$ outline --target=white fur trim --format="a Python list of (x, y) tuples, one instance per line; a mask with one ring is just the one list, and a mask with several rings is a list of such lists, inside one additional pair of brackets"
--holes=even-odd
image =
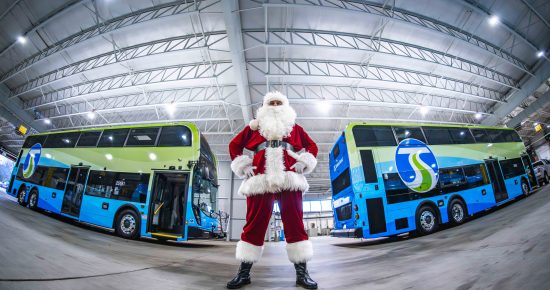
[(237, 243), (235, 256), (237, 260), (242, 261), (240, 262), (254, 263), (258, 261), (262, 255), (263, 250), (263, 246), (257, 246), (241, 240)]
[(284, 181), (281, 185), (274, 187), (272, 183), (268, 182), (269, 177), (265, 174), (258, 174), (247, 179), (242, 182), (239, 189), (239, 194), (246, 196), (258, 195), (266, 193), (275, 193), (283, 191), (299, 191), (304, 192), (308, 190), (309, 186), (307, 181), (304, 175), (295, 172), (289, 171), (284, 171), (283, 175)]
[(249, 122), (249, 127), (254, 131), (258, 130), (259, 126), (259, 121), (255, 119), (254, 119)]
[(299, 162), (303, 162), (306, 166), (304, 170), (304, 174), (308, 174), (312, 172), (315, 168), (317, 164), (317, 160), (312, 154), (308, 152), (303, 152), (305, 153), (300, 154), (297, 160)]
[(287, 243), (286, 247), (289, 260), (293, 263), (303, 263), (307, 262), (311, 260), (313, 256), (313, 247), (311, 241), (307, 240), (303, 240), (305, 241), (301, 241), (293, 243)]
[(243, 178), (245, 177), (244, 171), (247, 167), (252, 166), (252, 160), (249, 156), (245, 155), (241, 155), (237, 157), (232, 161), (230, 166), (232, 170), (238, 177)]
[(267, 182), (268, 186), (274, 188), (278, 188), (285, 183), (285, 178), (284, 174), (285, 170), (283, 150), (282, 147), (272, 148), (269, 147), (265, 149), (265, 174), (267, 177)]
[(274, 91), (266, 94), (263, 99), (263, 104), (264, 106), (268, 106), (270, 101), (276, 100), (281, 101), (284, 106), (290, 105), (287, 97), (278, 91)]

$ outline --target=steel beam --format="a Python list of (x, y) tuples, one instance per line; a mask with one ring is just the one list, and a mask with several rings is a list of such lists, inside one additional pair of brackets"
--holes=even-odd
[(247, 29), (243, 31), (244, 36), (260, 45), (264, 44), (270, 47), (294, 47), (305, 48), (309, 47), (324, 48), (335, 48), (377, 53), (386, 54), (394, 56), (401, 57), (405, 59), (419, 60), (440, 65), (446, 67), (456, 69), (507, 87), (518, 89), (517, 81), (512, 77), (487, 67), (457, 56), (449, 54), (436, 50), (395, 40), (380, 38), (374, 38), (373, 36), (331, 31), (300, 29), (277, 29), (269, 28), (267, 40), (264, 29)]
[(258, 0), (254, 2), (261, 3), (264, 7), (297, 8), (301, 7), (306, 8), (318, 8), (340, 10), (345, 10), (358, 13), (365, 13), (404, 23), (440, 33), (485, 51), (497, 57), (502, 59), (513, 66), (527, 73), (531, 74), (528, 65), (513, 55), (509, 52), (505, 51), (500, 47), (485, 40), (462, 29), (429, 17), (402, 9), (391, 7), (387, 7), (379, 3), (374, 3), (362, 0), (334, 0), (330, 1), (326, 0), (312, 1), (286, 0), (271, 1), (268, 3)]
[(196, 13), (201, 10), (209, 7), (219, 2), (219, 0), (214, 1), (176, 1), (139, 10), (111, 19), (97, 25), (88, 28), (67, 37), (44, 50), (37, 53), (27, 58), (0, 77), (0, 82), (4, 82), (9, 79), (36, 64), (40, 61), (54, 54), (58, 53), (76, 45), (98, 36), (132, 26), (138, 24), (166, 17), (177, 15), (192, 13)]
[(550, 91), (548, 91), (541, 96), (535, 101), (529, 105), (529, 106), (519, 113), (507, 122), (506, 123), (507, 127), (514, 128), (519, 125), (532, 114), (543, 108), (547, 105), (550, 104)]
[(126, 63), (130, 61), (154, 55), (180, 51), (205, 48), (203, 40), (207, 47), (218, 43), (226, 38), (225, 31), (217, 31), (204, 34), (206, 36), (192, 34), (166, 39), (159, 40), (132, 46), (109, 52), (76, 62), (46, 73), (34, 78), (14, 89), (13, 97), (19, 96), (34, 90), (38, 90), (46, 86), (51, 85), (59, 81), (69, 77), (74, 77), (91, 70), (118, 63)]
[(201, 63), (187, 64), (157, 69), (152, 69), (132, 72), (131, 74), (123, 74), (111, 76), (66, 87), (53, 91), (45, 93), (41, 96), (36, 97), (25, 102), (25, 109), (30, 110), (45, 106), (78, 98), (82, 98), (88, 95), (100, 92), (105, 92), (121, 88), (140, 87), (144, 87), (151, 84), (185, 80), (208, 79), (214, 78), (226, 72), (231, 68), (231, 64), (227, 61), (213, 62), (213, 70), (209, 64)]
[(38, 122), (30, 112), (23, 110), (23, 106), (22, 102), (18, 99), (9, 100), (10, 91), (8, 87), (3, 84), (0, 84), (0, 118), (4, 119), (10, 123), (15, 127), (19, 125), (24, 125), (32, 131), (41, 132), (47, 130), (47, 128), (42, 122)]
[(466, 96), (480, 100), (495, 102), (502, 102), (503, 94), (498, 91), (480, 85), (476, 85), (459, 80), (439, 75), (432, 74), (385, 66), (366, 64), (351, 62), (341, 62), (321, 60), (271, 59), (269, 61), (268, 74), (262, 67), (265, 62), (263, 59), (252, 59), (247, 61), (251, 69), (254, 69), (264, 74), (267, 78), (280, 77), (311, 76), (319, 77), (342, 78), (353, 80), (370, 80), (390, 82), (439, 89), (454, 93), (459, 93)]
[(523, 79), (520, 83), (521, 89), (508, 94), (506, 97), (507, 103), (499, 104), (494, 107), (494, 115), (489, 118), (486, 118), (482, 123), (486, 125), (495, 125), (502, 121), (507, 116), (517, 107), (521, 105), (524, 100), (535, 92), (539, 88), (542, 83), (547, 81), (550, 77), (550, 65), (546, 60), (542, 59), (535, 65), (534, 76), (525, 75)]
[(246, 124), (253, 118), (253, 115), (250, 104), (250, 98), (248, 86), (248, 77), (246, 69), (246, 64), (244, 52), (239, 5), (238, 1), (234, 0), (227, 0), (223, 2), (224, 18), (231, 50), (232, 54), (232, 63), (235, 74), (236, 82), (240, 103), (242, 110), (243, 118)]

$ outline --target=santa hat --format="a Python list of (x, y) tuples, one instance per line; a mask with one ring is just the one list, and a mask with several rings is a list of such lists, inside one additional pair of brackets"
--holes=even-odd
[[(271, 101), (280, 101), (284, 107), (289, 105), (289, 101), (287, 97), (280, 92), (278, 91), (274, 91), (266, 94), (263, 98), (263, 106), (268, 106)], [(259, 128), (259, 122), (255, 119), (250, 121), (249, 125), (251, 129), (255, 131)]]

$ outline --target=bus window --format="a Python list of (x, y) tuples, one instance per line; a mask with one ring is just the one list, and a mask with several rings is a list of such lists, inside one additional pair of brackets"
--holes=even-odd
[(342, 191), (351, 185), (350, 175), (349, 168), (347, 168), (335, 179), (332, 182), (333, 195), (335, 195)]
[(491, 143), (492, 141), (485, 129), (470, 129), (477, 143)]
[(477, 164), (473, 165), (464, 166), (463, 171), (466, 179), (467, 187), (469, 188), (473, 188), (481, 186), (490, 183), (484, 164)]
[(357, 147), (387, 146), (397, 146), (396, 141), (394, 137), (393, 132), (390, 126), (363, 126), (359, 125), (354, 127), (352, 129), (356, 144)]
[(90, 132), (82, 132), (78, 141), (77, 146), (78, 147), (96, 147), (100, 136), (101, 135), (101, 131), (92, 131)]
[(98, 144), (98, 147), (121, 147), (123, 146), (127, 136), (129, 129), (114, 129), (112, 130), (105, 130), (102, 135)]
[(69, 170), (68, 168), (48, 167), (44, 175), (44, 177), (41, 185), (44, 186), (55, 189), (59, 190), (63, 190), (65, 188), (65, 184), (67, 179), (67, 175)]
[(194, 170), (193, 187), (193, 205), (197, 214), (196, 209), (199, 209), (208, 216), (212, 216), (212, 214), (216, 208), (217, 195), (218, 189), (218, 181), (215, 163), (215, 158), (205, 138), (201, 134), (200, 145), (200, 158)]
[(88, 183), (86, 189), (86, 195), (122, 200), (141, 203), (145, 203), (150, 174), (117, 172), (97, 171), (91, 171), (88, 179)]
[(159, 139), (158, 146), (162, 146), (166, 147), (171, 146), (191, 146), (192, 137), (191, 132), (188, 127), (184, 126), (166, 126), (162, 127)]
[(75, 132), (72, 132), (68, 133), (54, 134), (48, 135), (48, 137), (43, 145), (44, 148), (70, 148), (74, 147), (78, 138), (80, 134), (81, 133)]
[(504, 138), (505, 142), (522, 142), (521, 138), (515, 130), (501, 130), (502, 132), (503, 140)]
[(374, 162), (374, 158), (371, 150), (361, 150), (360, 153), (362, 164), (365, 182), (366, 183), (377, 183), (378, 181)]
[(405, 139), (409, 138), (413, 138), (421, 141), (425, 143), (426, 143), (426, 141), (422, 132), (421, 128), (417, 127), (401, 127), (395, 126), (397, 127), (393, 127), (397, 138), (399, 143), (400, 142)]
[(524, 168), (522, 163), (521, 158), (512, 158), (514, 159), (501, 160), (500, 163), (503, 174), (505, 179), (512, 178), (520, 175), (525, 174), (525, 168)]
[(441, 188), (443, 193), (447, 193), (459, 191), (466, 189), (466, 178), (464, 175), (462, 168), (445, 168), (439, 170), (439, 179)]
[(22, 147), (23, 148), (29, 148), (33, 146), (34, 144), (39, 143), (42, 145), (44, 145), (44, 141), (46, 140), (47, 135), (35, 135), (31, 136), (28, 136), (25, 141)]
[(454, 144), (470, 144), (475, 143), (475, 141), (469, 130), (466, 128), (448, 128), (449, 132), (451, 135)]
[(422, 127), (425, 134), (428, 142), (430, 145), (434, 145), (453, 144), (453, 141), (450, 133), (448, 129), (449, 128), (437, 127)]
[(401, 202), (410, 201), (411, 197), (409, 192), (409, 188), (405, 185), (397, 173), (384, 173), (383, 175), (384, 185), (386, 193), (387, 202), (391, 204)]
[(333, 158), (334, 159), (338, 158), (339, 154), (340, 156), (340, 150), (338, 142), (334, 147), (332, 152)]
[(155, 145), (159, 130), (159, 128), (135, 128), (130, 130), (130, 134), (126, 143), (126, 146), (153, 146)]

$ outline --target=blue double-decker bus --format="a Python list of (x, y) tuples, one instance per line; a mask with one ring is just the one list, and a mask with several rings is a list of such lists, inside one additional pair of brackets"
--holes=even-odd
[(537, 184), (532, 165), (521, 138), (513, 129), (490, 127), (480, 127), (358, 123), (348, 125), (333, 147), (329, 155), (330, 175), (335, 224), (333, 236), (367, 238), (386, 237), (415, 231), (421, 234), (434, 233), (442, 223), (462, 224), (469, 216), (507, 202), (522, 195), (527, 195)]
[(207, 142), (193, 123), (179, 122), (171, 124), (155, 124), (101, 128), (43, 133), (27, 137), (16, 161), (7, 192), (18, 199), (19, 204), (38, 210), (44, 210), (89, 224), (115, 230), (118, 235), (125, 238), (151, 237), (181, 241), (196, 237), (204, 237), (224, 234), (218, 219), (220, 212), (215, 212), (217, 200), (217, 161)]

